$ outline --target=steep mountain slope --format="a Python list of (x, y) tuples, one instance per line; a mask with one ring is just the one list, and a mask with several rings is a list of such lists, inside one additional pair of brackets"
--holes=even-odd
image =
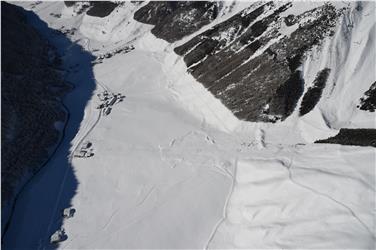
[(2, 228), (8, 220), (9, 212), (13, 204), (14, 197), (23, 186), (35, 173), (39, 171), (42, 165), (51, 155), (60, 139), (63, 128), (67, 118), (66, 109), (61, 105), (61, 100), (70, 87), (63, 79), (59, 56), (51, 45), (41, 37), (35, 29), (27, 23), (25, 15), (16, 7), (5, 2), (1, 2), (2, 14), (2, 64), (1, 68), (2, 76), (1, 98), (2, 114), (2, 133), (1, 143), (2, 167)]
[[(304, 83), (308, 80), (304, 77), (301, 65), (314, 48), (323, 48), (325, 40), (332, 40), (336, 29), (341, 23), (345, 22), (343, 13), (349, 13), (349, 4), (325, 3), (320, 4), (297, 2), (293, 3), (273, 2), (254, 2), (248, 7), (224, 21), (197, 34), (187, 41), (173, 50), (178, 54), (183, 56), (189, 72), (212, 93), (240, 119), (251, 121), (268, 121), (274, 122), (280, 119), (284, 120), (293, 112), (304, 91)], [(150, 20), (157, 19), (149, 24), (156, 24), (152, 31), (156, 36), (171, 42), (178, 39), (169, 39), (159, 31), (166, 21), (173, 27), (181, 27), (180, 12), (171, 10), (168, 18), (164, 19), (166, 15), (159, 15), (159, 12), (147, 12)], [(138, 15), (152, 9), (164, 8), (152, 3), (140, 9), (135, 15), (136, 20), (141, 20)], [(186, 11), (185, 18), (195, 20), (189, 24), (201, 28), (201, 22), (191, 14)], [(202, 12), (209, 11), (211, 7), (203, 6), (188, 6), (184, 8)], [(362, 15), (362, 2), (355, 7), (353, 15), (357, 16)], [(337, 76), (337, 72), (328, 67), (326, 78)], [(354, 27), (354, 23), (345, 23), (346, 27), (350, 32)], [(375, 65), (373, 57), (368, 58), (373, 61), (366, 64), (363, 68)], [(325, 68), (320, 68), (315, 72), (309, 72), (318, 75)], [(176, 34), (172, 28), (164, 29)], [(186, 35), (195, 32), (187, 30)], [(316, 105), (317, 99), (313, 105), (310, 110)], [(159, 21), (156, 17), (163, 18)]]
[[(371, 56), (366, 57), (364, 63), (359, 55), (374, 51), (373, 41), (374, 27), (373, 17), (374, 13), (372, 4), (367, 2), (351, 3), (334, 2), (330, 3), (304, 2), (283, 3), (279, 2), (255, 2), (247, 3), (234, 1), (193, 4), (187, 2), (171, 3), (157, 2), (123, 5), (109, 16), (102, 19), (87, 19), (86, 15), (80, 26), (81, 32), (102, 42), (126, 43), (133, 40), (138, 36), (149, 36), (148, 30), (132, 20), (133, 13), (136, 20), (151, 24), (151, 32), (156, 36), (170, 42), (174, 52), (183, 56), (188, 72), (200, 82), (241, 120), (275, 122), (292, 116), (293, 123), (302, 126), (319, 122), (320, 129), (338, 129), (344, 127), (374, 128), (374, 116), (365, 112), (358, 112), (357, 106), (375, 78), (373, 74), (360, 73), (372, 71), (376, 59)], [(325, 89), (311, 88), (321, 74), (325, 74)], [(161, 50), (162, 43), (151, 44), (142, 39), (146, 46), (153, 50)], [(171, 60), (170, 70), (178, 69), (174, 53), (169, 52)], [(356, 63), (362, 66), (350, 74), (345, 71)], [(296, 121), (294, 111), (300, 109), (305, 117)], [(347, 97), (357, 82), (361, 83), (351, 97)], [(335, 103), (345, 101), (341, 107)], [(196, 13), (202, 13), (198, 19)], [(234, 123), (226, 126), (233, 127)]]
[[(75, 120), (81, 125), (67, 137), (64, 150), (54, 158), (54, 164), (23, 193), (3, 245), (5, 249), (28, 248), (92, 249), (97, 248), (223, 249), (254, 248), (295, 249), (319, 248), (332, 249), (373, 249), (375, 244), (375, 148), (367, 146), (375, 142), (367, 137), (375, 131), (374, 113), (359, 107), (373, 92), (375, 55), (375, 2), (350, 3), (296, 2), (235, 2), (169, 2), (126, 2), (119, 4), (105, 16), (93, 16), (88, 13), (91, 6), (84, 2), (65, 4), (61, 2), (20, 3), (24, 8), (32, 10), (53, 29), (60, 30), (71, 40), (94, 56), (92, 67), (96, 88), (85, 107), (85, 115)], [(79, 55), (85, 51), (75, 51), (64, 56), (65, 65), (73, 68), (70, 78), (75, 82), (82, 82), (66, 102), (73, 115), (76, 111), (75, 101), (86, 87), (81, 77), (91, 70), (74, 68), (75, 63), (83, 67)], [(38, 191), (44, 190), (48, 178), (62, 172), (65, 167), (72, 169), (79, 184), (71, 197), (69, 181), (61, 180), (40, 198)], [(98, 108), (105, 91), (125, 95), (124, 100), (113, 105), (109, 113)], [(353, 141), (351, 137), (360, 133), (357, 139), (367, 138), (365, 147), (312, 143), (333, 136), (328, 142)], [(89, 158), (72, 157), (86, 140), (92, 144), (94, 155)], [(57, 230), (63, 228), (66, 236), (59, 244), (50, 244), (50, 236)], [(72, 218), (62, 218), (59, 211), (69, 206), (76, 210)], [(343, 130), (343, 128), (367, 128), (371, 130)], [(58, 39), (51, 35), (51, 42), (59, 44)], [(70, 165), (59, 164), (68, 157)]]
[(362, 110), (367, 110), (371, 112), (374, 112), (376, 107), (376, 83), (375, 81), (365, 93), (365, 96), (360, 99), (361, 102), (359, 108)]
[[(292, 113), (303, 91), (304, 80), (298, 68), (305, 53), (315, 45), (320, 44), (325, 37), (331, 34), (340, 14), (333, 5), (327, 4), (299, 13), (283, 15), (291, 9), (300, 9), (304, 3), (280, 3), (270, 2), (266, 3), (253, 3), (247, 8), (228, 19), (201, 33), (182, 45), (175, 48), (175, 52), (183, 56), (191, 74), (202, 83), (231, 110), (238, 118), (251, 121), (274, 121), (285, 118)], [(136, 20), (143, 20), (138, 16), (148, 14), (148, 19), (155, 21), (147, 22), (156, 25), (151, 32), (158, 37), (172, 42), (180, 38), (170, 39), (159, 30), (167, 31), (173, 34), (179, 34), (172, 28), (164, 28), (164, 23), (168, 23), (172, 27), (188, 27), (181, 23), (180, 11), (166, 10), (172, 18), (167, 18), (158, 11), (160, 3), (151, 3), (140, 9), (135, 15)], [(183, 21), (191, 18), (190, 24), (197, 29), (203, 25), (198, 18), (186, 11)], [(189, 6), (183, 6), (194, 12), (206, 13), (212, 6)], [(187, 29), (186, 35), (196, 31)], [(148, 8), (158, 10), (155, 12), (148, 12)], [(205, 18), (205, 14), (200, 16)]]
[(199, 2), (183, 2), (172, 1), (170, 2), (151, 2), (134, 13), (134, 19), (143, 23), (155, 25), (151, 32), (158, 37), (163, 39), (169, 42), (173, 42), (181, 39), (185, 36), (190, 34), (198, 30), (203, 26), (208, 24), (218, 16), (218, 7), (216, 2), (207, 2), (203, 1)]
[(371, 146), (376, 147), (376, 129), (340, 129), (339, 133), (335, 136), (327, 139), (315, 141), (318, 143), (329, 143), (346, 145), (367, 146)]
[(281, 15), (292, 7), (291, 3), (277, 3), (269, 2), (256, 8), (253, 6), (235, 15), (230, 19), (197, 36), (174, 50), (180, 55), (184, 55), (184, 59), (192, 74), (201, 82), (230, 109), (231, 109), (238, 118), (251, 121), (274, 121), (278, 119), (284, 119), (292, 113), (303, 91), (304, 81), (298, 68), (301, 64), (301, 59), (307, 50), (322, 40), (335, 24), (336, 16), (335, 8), (329, 4), (297, 15), (290, 15), (284, 19)]

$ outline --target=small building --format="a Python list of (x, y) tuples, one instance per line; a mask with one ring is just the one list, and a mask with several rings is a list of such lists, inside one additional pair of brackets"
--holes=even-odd
[(55, 232), (55, 233), (51, 235), (50, 239), (50, 243), (55, 244), (56, 244), (63, 241), (67, 239), (67, 237), (65, 233), (64, 229), (60, 229)]
[(75, 153), (74, 156), (74, 157), (83, 158), (85, 157), (86, 153), (86, 151), (81, 151), (83, 150), (80, 151)]
[(87, 141), (83, 143), (82, 148), (83, 149), (87, 149), (91, 147), (92, 145), (93, 144), (89, 141)]
[(63, 217), (66, 218), (70, 218), (74, 216), (75, 210), (74, 208), (65, 208), (63, 211)]
[(114, 105), (117, 100), (117, 96), (114, 96), (111, 100), (108, 105), (110, 106)]
[(97, 95), (100, 101), (104, 101), (105, 99), (105, 95), (102, 93), (101, 93), (97, 94)]
[(94, 154), (91, 150), (89, 153), (88, 151), (85, 155), (85, 157), (89, 158), (90, 157), (94, 156)]
[(104, 112), (104, 116), (105, 114), (106, 116), (110, 114), (111, 112), (111, 107), (106, 107), (108, 108), (105, 108), (103, 112)]

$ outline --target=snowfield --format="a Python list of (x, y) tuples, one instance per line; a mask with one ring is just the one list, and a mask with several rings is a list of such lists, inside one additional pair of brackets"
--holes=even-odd
[[(327, 249), (333, 248), (342, 249), (374, 249), (374, 215), (371, 211), (374, 206), (374, 181), (368, 174), (374, 170), (374, 151), (369, 149), (346, 149), (341, 146), (327, 146), (295, 147), (265, 151), (251, 151), (248, 159), (245, 155), (237, 165), (235, 186), (227, 207), (227, 217), (218, 229), (208, 248), (247, 248), (256, 249), (260, 248), (299, 249), (310, 247), (316, 249), (322, 248)], [(370, 162), (359, 167), (358, 162)]]
[[(68, 238), (56, 246), (49, 245), (49, 238), (60, 215), (57, 211), (61, 209), (60, 194), (65, 192), (64, 166), (55, 162), (67, 157), (59, 150), (54, 161), (47, 165), (43, 179), (49, 176), (48, 171), (59, 171), (56, 187), (46, 190), (44, 180), (32, 182), (30, 190), (21, 197), (14, 217), (18, 219), (11, 225), (4, 242), (5, 249), (29, 248), (92, 249), (156, 248), (161, 249), (232, 249), (236, 248), (257, 249), (271, 248), (286, 249), (320, 248), (331, 249), (375, 249), (375, 148), (320, 144), (312, 144), (315, 140), (335, 135), (341, 127), (375, 127), (375, 114), (357, 110), (354, 105), (375, 79), (375, 46), (375, 4), (370, 2), (363, 5), (363, 16), (350, 11), (340, 23), (333, 40), (326, 42), (323, 48), (315, 50), (302, 66), (309, 85), (315, 76), (311, 73), (325, 65), (336, 71), (337, 84), (332, 86), (335, 79), (330, 79), (320, 102), (308, 116), (299, 117), (296, 110), (286, 121), (273, 124), (253, 123), (240, 121), (187, 72), (183, 59), (172, 52), (175, 45), (156, 38), (149, 32), (152, 26), (141, 24), (132, 19), (132, 14), (137, 8), (129, 2), (106, 18), (74, 16), (62, 2), (44, 2), (31, 9), (52, 28), (78, 28), (71, 39), (96, 56), (131, 43), (136, 48), (125, 54), (117, 54), (92, 67), (97, 86), (85, 109), (85, 116), (69, 148), (73, 150), (84, 141), (92, 142), (95, 155), (90, 158), (71, 158), (71, 163), (78, 185), (70, 204), (76, 211), (73, 218), (65, 219), (63, 225)], [(96, 108), (99, 104), (98, 93), (105, 91), (125, 94), (124, 101), (116, 104), (109, 115), (105, 116)], [(42, 226), (32, 212), (39, 209), (41, 193), (51, 208), (45, 215), (51, 223)], [(70, 111), (74, 113), (73, 98), (79, 98), (83, 83), (71, 76), (70, 80), (77, 86), (65, 101)], [(64, 60), (72, 65), (81, 62), (66, 56)], [(60, 20), (50, 16), (51, 12), (64, 14)], [(350, 20), (355, 27), (350, 33), (345, 30)], [(219, 17), (226, 18), (235, 13), (225, 12)], [(17, 3), (29, 10), (31, 3)], [(353, 63), (357, 66), (354, 71), (348, 70)], [(235, 5), (233, 12), (238, 10), (240, 5)]]

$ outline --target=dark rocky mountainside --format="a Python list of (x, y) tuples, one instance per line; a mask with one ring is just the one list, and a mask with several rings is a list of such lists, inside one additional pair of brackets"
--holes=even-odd
[(300, 115), (304, 115), (308, 113), (313, 109), (320, 99), (321, 97), (322, 92), (325, 87), (327, 79), (330, 73), (330, 69), (326, 68), (319, 72), (318, 73), (313, 83), (313, 86), (309, 88), (303, 97), (299, 112), (300, 112)]
[(188, 2), (184, 1), (170, 1), (168, 2), (150, 2), (149, 4), (135, 12), (134, 19), (143, 23), (155, 25), (151, 32), (158, 37), (170, 42), (174, 42), (198, 30), (203, 26), (208, 24), (217, 17), (218, 11), (218, 6), (216, 2), (197, 1), (199, 2), (191, 1)]
[(100, 18), (105, 17), (111, 14), (113, 12), (112, 11), (120, 4), (109, 1), (93, 1), (89, 2), (89, 1), (85, 2), (79, 1), (64, 1), (65, 5), (68, 7), (73, 7), (77, 4), (81, 5), (77, 7), (77, 14), (80, 14), (84, 12), (89, 16), (102, 17)]
[(116, 8), (117, 4), (112, 2), (106, 1), (98, 1), (94, 2), (91, 2), (92, 7), (88, 10), (86, 14), (92, 16), (103, 17), (107, 16)]
[[(291, 114), (304, 90), (303, 81), (299, 67), (306, 53), (315, 45), (319, 45), (324, 38), (333, 34), (333, 29), (337, 22), (340, 12), (329, 3), (297, 15), (282, 16), (292, 5), (291, 3), (271, 2), (256, 2), (239, 13), (196, 36), (184, 44), (175, 48), (175, 52), (182, 56), (192, 75), (207, 88), (218, 98), (239, 118), (243, 120), (273, 122), (284, 119)], [(170, 42), (178, 40), (183, 36), (193, 33), (216, 17), (218, 7), (213, 3), (202, 2), (198, 4), (181, 3), (177, 5), (164, 2), (151, 2), (135, 13), (134, 19), (147, 23), (156, 25), (151, 32), (156, 36)], [(281, 30), (289, 28), (293, 31), (286, 35)], [(184, 26), (184, 20), (195, 20), (189, 23)]]
[(365, 96), (361, 98), (360, 103), (361, 101), (361, 105), (358, 107), (362, 110), (363, 110), (371, 112), (374, 112), (376, 108), (376, 82), (375, 82), (371, 85), (370, 89), (365, 92)]
[(340, 144), (344, 145), (365, 146), (369, 146), (376, 147), (376, 129), (352, 129), (342, 128), (336, 136), (321, 140), (316, 141), (316, 143), (321, 143)]
[(18, 7), (2, 1), (1, 5), (2, 33), (1, 46), (2, 60), (1, 72), (2, 76), (1, 98), (2, 110), (1, 144), (2, 164), (1, 170), (2, 176), (2, 206), (12, 199), (15, 191), (20, 183), (26, 181), (29, 175), (37, 171), (41, 165), (49, 156), (58, 142), (63, 125), (68, 117), (62, 105), (61, 99), (70, 88), (62, 78), (62, 71), (59, 67), (60, 60), (56, 52), (37, 32), (27, 21), (25, 16)]

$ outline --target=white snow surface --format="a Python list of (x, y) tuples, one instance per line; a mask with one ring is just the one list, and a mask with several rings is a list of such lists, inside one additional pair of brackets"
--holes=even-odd
[[(95, 149), (94, 158), (73, 158), (72, 167), (79, 184), (70, 205), (76, 210), (74, 217), (62, 223), (68, 238), (57, 246), (61, 249), (103, 249), (148, 248), (171, 249), (278, 248), (375, 249), (375, 148), (319, 144), (311, 144), (315, 140), (336, 134), (341, 127), (375, 127), (375, 114), (358, 110), (355, 105), (375, 79), (375, 2), (363, 3), (361, 11), (355, 10), (355, 2), (341, 21), (333, 38), (326, 41), (323, 46), (313, 49), (303, 65), (306, 86), (311, 84), (317, 71), (327, 67), (332, 69), (323, 97), (313, 111), (303, 117), (299, 117), (296, 110), (286, 121), (274, 124), (252, 123), (238, 120), (227, 108), (188, 73), (182, 58), (173, 53), (173, 48), (182, 41), (172, 44), (156, 38), (150, 32), (152, 26), (139, 23), (132, 19), (135, 10), (140, 7), (128, 2), (107, 17), (72, 16), (62, 3), (44, 2), (33, 9), (51, 28), (74, 27), (79, 30), (71, 39), (78, 42), (88, 51), (99, 50), (99, 54), (128, 43), (134, 45), (136, 49), (126, 54), (118, 54), (94, 66), (94, 76), (99, 86), (85, 108), (85, 115), (72, 146), (84, 138), (92, 142)], [(45, 228), (31, 232), (35, 222), (26, 217), (23, 222), (12, 226), (14, 232), (34, 233), (36, 237), (25, 237), (20, 233), (10, 246), (16, 248), (43, 242), (50, 232)], [(116, 104), (109, 116), (103, 116), (96, 122), (98, 115), (96, 94), (102, 91), (103, 87), (115, 93), (122, 92), (126, 97), (123, 102)], [(251, 3), (235, 3), (230, 12), (231, 2), (227, 2), (219, 18), (226, 19)], [(37, 194), (30, 192), (20, 202), (31, 202)], [(60, 20), (50, 16), (50, 12), (65, 13)], [(17, 3), (29, 9), (31, 3)], [(50, 217), (53, 221), (59, 216), (56, 212)], [(33, 189), (42, 184), (35, 181)], [(56, 205), (60, 197), (56, 194)]]

